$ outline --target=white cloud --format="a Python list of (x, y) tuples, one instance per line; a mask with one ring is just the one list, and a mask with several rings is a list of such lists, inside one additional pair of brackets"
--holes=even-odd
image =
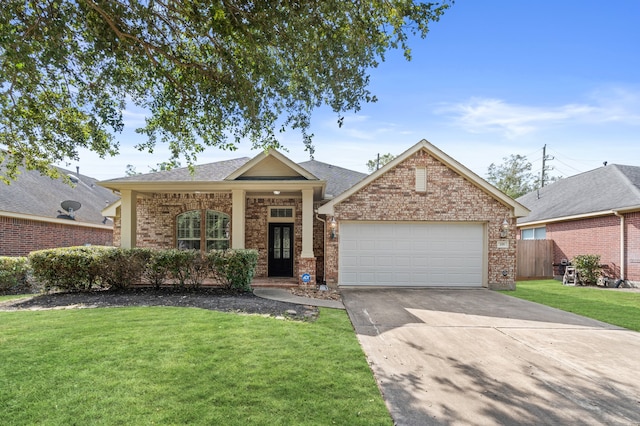
[(123, 118), (126, 127), (137, 128), (145, 125), (145, 118), (149, 115), (143, 110), (135, 111), (130, 109), (122, 110)]
[(341, 128), (336, 121), (328, 120), (324, 121), (324, 131), (328, 131), (332, 133), (339, 134), (340, 138), (348, 137), (352, 140), (367, 141), (372, 141), (379, 140), (381, 136), (392, 134), (409, 134), (410, 132), (399, 130), (398, 125), (385, 121), (374, 121), (371, 116), (356, 114), (351, 115), (346, 115), (343, 120)]
[(535, 106), (512, 104), (500, 99), (484, 98), (473, 98), (465, 102), (453, 104), (445, 104), (436, 109), (437, 114), (450, 116), (453, 120), (453, 124), (461, 126), (470, 133), (501, 133), (510, 140), (552, 126), (578, 124), (584, 125), (616, 122), (621, 124), (636, 125), (640, 124), (640, 93), (620, 88), (609, 88), (593, 92), (589, 97), (590, 102), (574, 103), (556, 106)]

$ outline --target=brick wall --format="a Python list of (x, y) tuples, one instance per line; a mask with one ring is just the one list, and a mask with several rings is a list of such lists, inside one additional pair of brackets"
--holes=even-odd
[(607, 265), (606, 272), (612, 276), (618, 276), (620, 272), (620, 239), (619, 217), (610, 216), (548, 224), (546, 228), (546, 239), (554, 240), (554, 258), (553, 263), (558, 264), (564, 259), (570, 260), (577, 255), (596, 254), (601, 256), (601, 263)]
[(633, 213), (625, 214), (625, 236), (626, 244), (625, 248), (627, 261), (626, 266), (626, 278), (629, 280), (634, 282), (636, 286), (640, 286), (640, 212)]
[[(230, 193), (187, 194), (174, 193), (156, 194), (147, 198), (138, 198), (137, 203), (137, 246), (155, 248), (176, 248), (176, 216), (189, 210), (212, 210), (224, 213), (232, 217), (232, 202)], [(120, 223), (118, 219), (116, 225), (118, 236), (116, 240), (120, 241)]]
[[(546, 238), (554, 241), (554, 263), (559, 263), (563, 259), (570, 260), (577, 255), (594, 254), (601, 255), (601, 264), (605, 265), (604, 271), (609, 277), (620, 278), (620, 218), (613, 215), (601, 217), (546, 224)], [(627, 279), (636, 282), (640, 281), (640, 213), (625, 214), (625, 235), (626, 269), (625, 274)]]
[[(190, 210), (205, 209), (219, 211), (232, 217), (232, 199), (230, 193), (192, 194), (170, 193), (172, 194), (156, 194), (147, 198), (141, 198), (137, 200), (137, 246), (141, 247), (162, 248), (172, 248), (176, 246), (175, 229), (175, 220), (177, 215)], [(294, 207), (295, 217), (290, 221), (294, 223), (294, 276), (298, 276), (298, 262), (302, 247), (302, 203), (301, 198), (265, 197), (250, 197), (246, 198), (245, 211), (245, 247), (249, 249), (256, 249), (259, 253), (256, 277), (266, 277), (268, 273), (268, 206)], [(322, 258), (324, 253), (322, 240), (323, 226), (322, 222), (314, 220), (314, 252), (316, 256), (316, 274), (323, 275)], [(120, 217), (115, 218), (114, 239), (116, 245), (120, 245)], [(232, 230), (234, 225), (232, 220), (231, 226)]]
[[(515, 223), (513, 219), (509, 219), (510, 209), (433, 157), (425, 151), (421, 150), (356, 193), (334, 207), (335, 216), (339, 226), (340, 220), (403, 221), (460, 221), (486, 223), (488, 232), (488, 283), (491, 288), (513, 288), (515, 284), (516, 263), (515, 248)], [(338, 240), (330, 240), (328, 229), (326, 237), (328, 242), (327, 247), (326, 275), (329, 282), (334, 283), (338, 281)], [(427, 167), (427, 192), (415, 192), (415, 167)], [(510, 223), (508, 239), (510, 243), (508, 249), (497, 249), (501, 226), (506, 217)], [(507, 276), (503, 276), (502, 271), (507, 271)]]
[(31, 251), (61, 247), (79, 246), (87, 244), (112, 246), (113, 242), (113, 230), (88, 227), (71, 224), (63, 224), (7, 217), (0, 217), (0, 256), (26, 256)]

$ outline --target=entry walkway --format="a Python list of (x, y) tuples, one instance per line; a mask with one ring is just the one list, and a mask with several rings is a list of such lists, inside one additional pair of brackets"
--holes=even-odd
[(256, 296), (267, 299), (280, 301), (303, 305), (324, 307), (338, 309), (345, 309), (345, 308), (342, 302), (333, 300), (327, 300), (315, 298), (302, 297), (294, 295), (287, 289), (283, 288), (261, 287), (257, 287), (252, 291)]

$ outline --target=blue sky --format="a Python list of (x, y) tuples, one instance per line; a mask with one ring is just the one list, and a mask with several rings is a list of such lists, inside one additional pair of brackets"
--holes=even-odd
[[(399, 51), (390, 53), (386, 61), (371, 73), (371, 90), (379, 99), (377, 103), (364, 105), (360, 113), (347, 115), (341, 129), (336, 125), (337, 118), (329, 109), (316, 110), (311, 124), (316, 147), (315, 159), (366, 173), (366, 162), (378, 153), (399, 154), (422, 139), (426, 139), (482, 177), (491, 163), (501, 164), (503, 158), (513, 154), (525, 155), (539, 174), (543, 147), (546, 143), (552, 175), (569, 176), (599, 167), (604, 162), (640, 166), (640, 0), (593, 1), (556, 1), (458, 0), (438, 23), (433, 24), (426, 39), (415, 38), (411, 43), (413, 59), (408, 63)], [(69, 169), (79, 165), (82, 173), (102, 180), (123, 176), (127, 164), (132, 164), (138, 172), (145, 172), (169, 156), (164, 149), (157, 149), (153, 155), (139, 152), (132, 147), (141, 140), (132, 130), (140, 123), (140, 113), (126, 111), (127, 129), (119, 138), (121, 145), (121, 156), (102, 160), (83, 152), (79, 164), (71, 163)], [(199, 155), (198, 164), (257, 154), (247, 144), (234, 153), (211, 148)], [(291, 130), (281, 139), (289, 151), (283, 153), (296, 162), (307, 160), (299, 135)]]

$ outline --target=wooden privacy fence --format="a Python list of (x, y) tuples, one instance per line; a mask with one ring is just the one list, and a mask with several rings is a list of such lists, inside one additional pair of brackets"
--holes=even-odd
[(542, 278), (552, 278), (554, 274), (553, 269), (553, 240), (518, 240), (516, 245), (517, 259), (517, 279)]

